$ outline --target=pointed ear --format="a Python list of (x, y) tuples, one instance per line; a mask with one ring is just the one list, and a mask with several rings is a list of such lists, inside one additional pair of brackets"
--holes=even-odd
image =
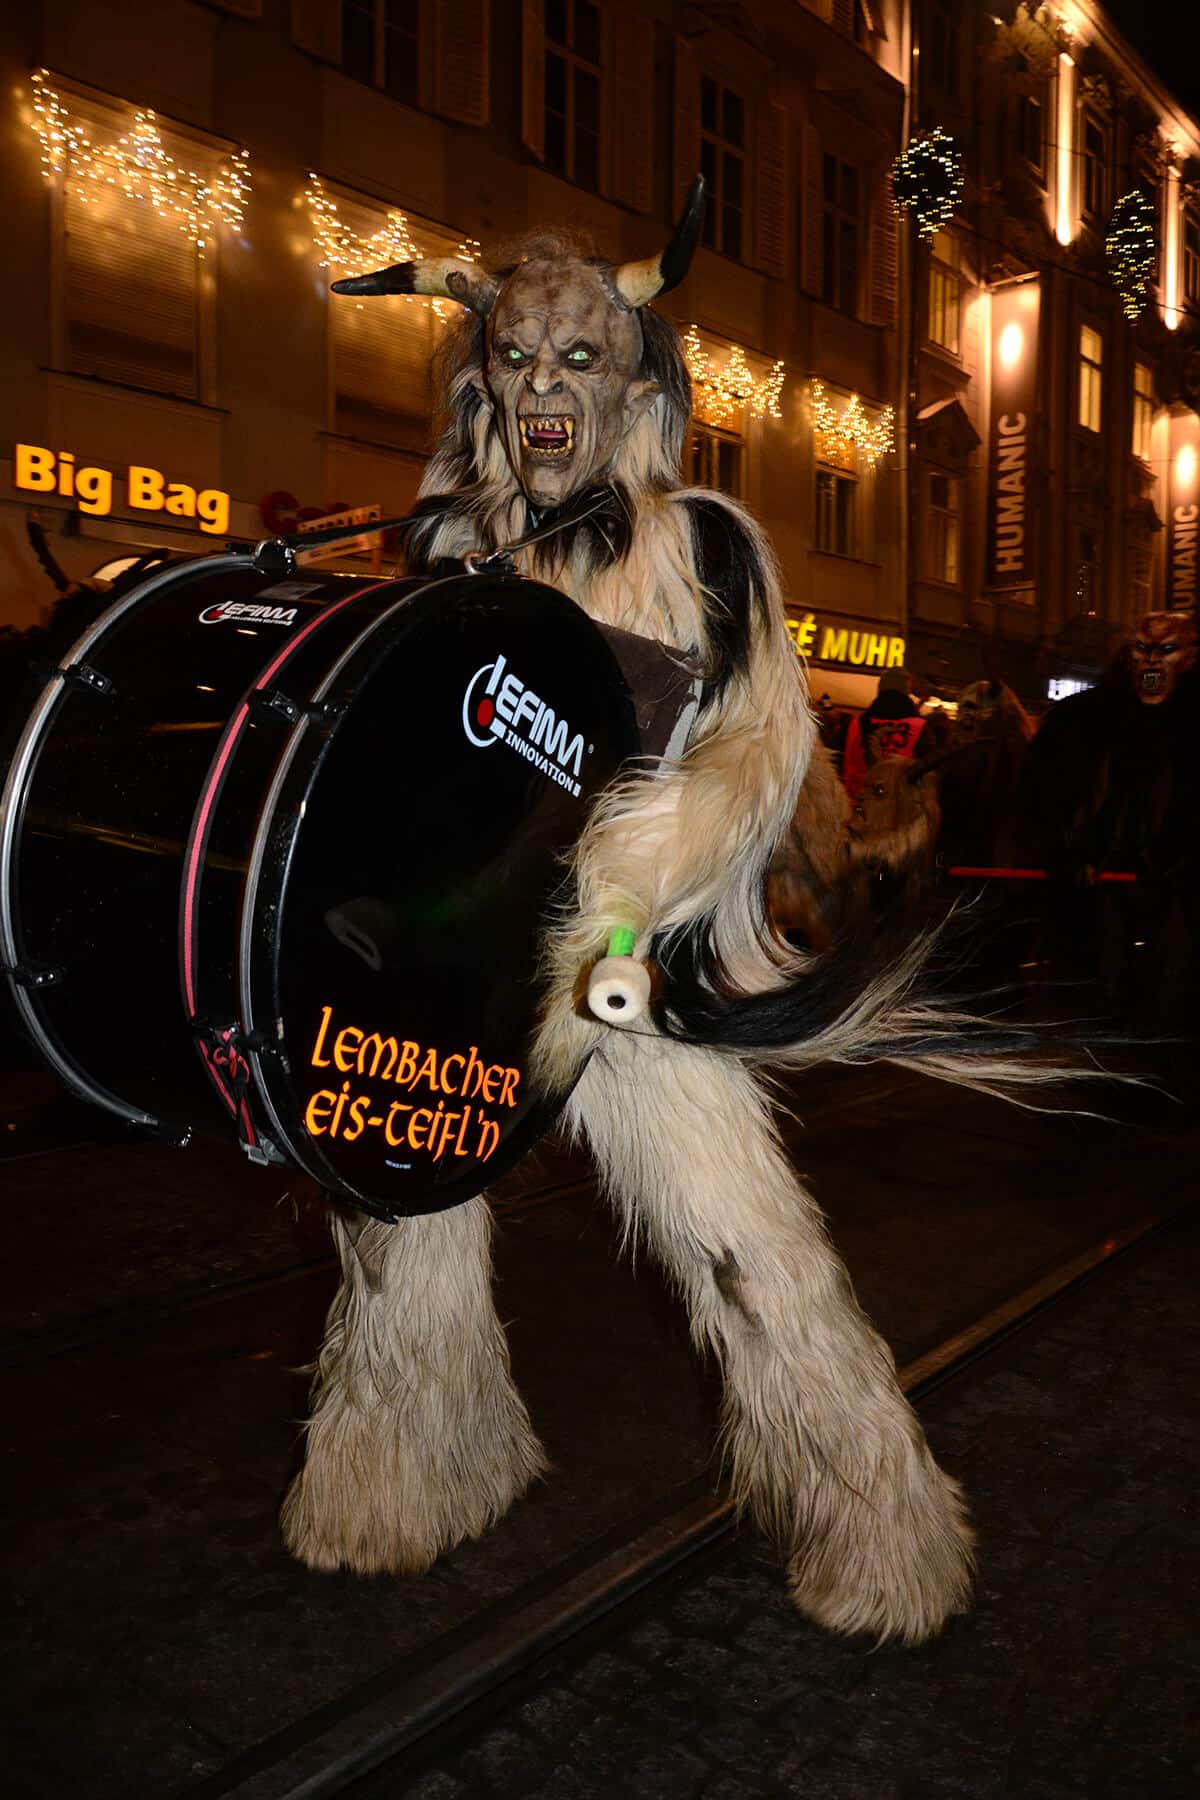
[(630, 382), (626, 390), (623, 404), (628, 421), (632, 425), (648, 411), (662, 390), (661, 384), (656, 381), (647, 379), (641, 379)]

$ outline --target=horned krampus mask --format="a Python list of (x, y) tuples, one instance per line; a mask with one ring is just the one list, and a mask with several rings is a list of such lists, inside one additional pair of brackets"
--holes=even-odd
[(369, 275), (334, 282), (334, 292), (346, 294), (417, 294), (452, 298), (484, 319), (484, 361), (478, 379), (493, 410), (509, 464), (530, 502), (538, 508), (556, 506), (605, 476), (623, 440), (658, 392), (657, 382), (642, 377), (645, 344), (640, 308), (684, 279), (700, 234), (704, 209), (704, 181), (697, 176), (671, 240), (660, 254), (641, 262), (613, 265), (579, 256), (529, 256), (497, 279), (458, 257), (400, 263)]
[(1146, 614), (1137, 623), (1133, 640), (1128, 652), (1134, 688), (1139, 700), (1145, 705), (1159, 705), (1171, 698), (1181, 675), (1195, 666), (1197, 653), (1196, 625), (1193, 616), (1188, 612), (1167, 611)]

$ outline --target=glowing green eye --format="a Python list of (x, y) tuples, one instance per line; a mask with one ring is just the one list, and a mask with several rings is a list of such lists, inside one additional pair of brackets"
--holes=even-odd
[(582, 348), (577, 348), (569, 351), (567, 361), (578, 366), (586, 366), (592, 362), (592, 352)]
[(516, 364), (523, 360), (523, 352), (518, 348), (514, 346), (506, 349), (503, 353), (506, 360), (511, 364)]

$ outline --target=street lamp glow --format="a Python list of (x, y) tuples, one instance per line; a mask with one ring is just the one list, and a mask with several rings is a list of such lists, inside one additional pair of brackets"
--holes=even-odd
[(997, 345), (997, 358), (1004, 369), (1011, 369), (1018, 363), (1024, 353), (1025, 343), (1025, 335), (1022, 326), (1015, 321), (1010, 321), (1000, 332)]

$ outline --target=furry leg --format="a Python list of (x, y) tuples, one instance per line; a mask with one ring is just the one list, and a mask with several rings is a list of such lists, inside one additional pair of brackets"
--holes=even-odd
[(444, 1550), (488, 1528), (545, 1468), (545, 1457), (511, 1378), (508, 1349), (490, 1294), (492, 1213), (481, 1196), (450, 1211), (391, 1224), (332, 1218), (343, 1271), (342, 1284), (330, 1310), (314, 1386), (305, 1464), (284, 1501), (281, 1526), (289, 1549), (311, 1568), (418, 1573)]
[(830, 1629), (918, 1641), (935, 1633), (951, 1612), (965, 1608), (971, 1588), (972, 1538), (957, 1485), (938, 1468), (896, 1380), (892, 1356), (857, 1304), (847, 1273), (828, 1240), (820, 1212), (792, 1174), (759, 1087), (734, 1060), (644, 1035), (607, 1034), (570, 1101), (572, 1121), (586, 1136), (630, 1234), (645, 1233), (685, 1293), (697, 1342), (718, 1352), (726, 1379), (723, 1436), (736, 1496), (787, 1549), (793, 1597), (802, 1612)]

